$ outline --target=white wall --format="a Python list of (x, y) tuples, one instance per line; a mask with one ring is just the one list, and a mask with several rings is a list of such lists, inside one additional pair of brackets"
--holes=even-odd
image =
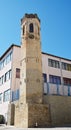
[[(0, 93), (2, 93), (2, 102), (0, 104), (0, 114), (4, 115), (7, 121), (7, 115), (8, 109), (8, 105), (10, 101), (6, 101), (6, 102), (3, 101), (4, 93), (6, 90), (10, 89), (11, 85), (10, 87), (11, 81), (11, 79), (9, 80), (5, 82), (3, 82), (5, 83), (0, 86)], [(11, 60), (1, 71), (0, 69), (0, 78), (3, 74), (4, 76), (6, 72), (8, 72), (11, 68), (11, 62), (12, 64)]]
[[(49, 75), (61, 76), (59, 77), (61, 77), (61, 86), (60, 84), (59, 87), (59, 94), (62, 95), (68, 95), (68, 91), (70, 90), (70, 95), (71, 95), (71, 86), (69, 89), (69, 90), (68, 90), (68, 88), (70, 86), (66, 86), (67, 85), (63, 86), (62, 84), (64, 83), (62, 82), (63, 80), (62, 81), (63, 77), (70, 78), (71, 80), (71, 71), (63, 70), (61, 66), (61, 62), (68, 63), (66, 64), (71, 64), (71, 61), (69, 60), (54, 56), (47, 54), (42, 54), (42, 73), (46, 73), (47, 75), (47, 81), (49, 84), (49, 94), (57, 94), (57, 88), (56, 84), (50, 84), (49, 81)], [(56, 68), (48, 66), (48, 59), (51, 59), (59, 61), (60, 65), (60, 68)], [(48, 93), (47, 90), (48, 92), (48, 87), (47, 89), (48, 84), (46, 83), (44, 83), (44, 93)]]

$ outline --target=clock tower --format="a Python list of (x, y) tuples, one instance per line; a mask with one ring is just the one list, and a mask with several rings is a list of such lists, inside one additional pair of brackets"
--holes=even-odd
[(21, 40), (22, 38), (21, 47), (21, 78), (20, 93), (20, 97), (21, 103), (23, 98), (24, 104), (25, 102), (28, 103), (42, 103), (42, 92), (43, 94), (42, 85), (42, 68), (41, 53), (40, 36), (40, 21), (36, 14), (35, 15), (31, 14), (30, 15), (26, 14), (24, 18), (21, 19)]
[(40, 33), (40, 20), (37, 15), (38, 14), (25, 14), (25, 18), (24, 16), (21, 20), (21, 59), (20, 64), (21, 68), (20, 81), (20, 98), (18, 103), (16, 103), (15, 108), (15, 125), (21, 127), (33, 127), (37, 124), (39, 126), (48, 126), (48, 105), (44, 104), (43, 103), (43, 88), (42, 71), (42, 65), (41, 50)]

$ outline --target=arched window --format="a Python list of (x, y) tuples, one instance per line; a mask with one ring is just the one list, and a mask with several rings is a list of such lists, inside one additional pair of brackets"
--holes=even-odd
[(32, 22), (29, 26), (29, 32), (34, 32), (34, 29), (33, 24)]
[(40, 30), (38, 26), (38, 35), (40, 35)]
[(25, 32), (25, 27), (23, 25), (23, 36)]

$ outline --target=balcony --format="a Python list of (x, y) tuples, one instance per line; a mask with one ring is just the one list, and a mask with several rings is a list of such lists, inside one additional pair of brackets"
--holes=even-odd
[(62, 85), (58, 84), (46, 83), (44, 83), (44, 94), (47, 95), (60, 95), (64, 96), (62, 95), (67, 96), (71, 96), (71, 86), (70, 85), (66, 86), (68, 85), (64, 85), (60, 84)]

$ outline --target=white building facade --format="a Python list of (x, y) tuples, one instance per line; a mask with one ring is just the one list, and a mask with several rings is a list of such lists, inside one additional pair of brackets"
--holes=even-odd
[[(7, 121), (8, 108), (8, 104), (11, 102), (14, 102), (19, 100), (20, 92), (19, 93), (20, 81), (20, 68), (21, 64), (20, 59), (20, 50), (21, 50), (20, 46), (15, 45), (11, 45), (8, 49), (0, 58), (0, 114), (4, 115)], [(63, 58), (46, 53), (43, 53), (42, 51), (42, 66), (43, 86), (43, 95), (58, 95), (71, 96), (71, 60)]]
[(71, 96), (71, 60), (55, 56), (50, 54), (44, 53), (42, 53), (42, 71), (44, 79), (44, 94), (54, 95), (58, 95)]
[[(18, 70), (20, 62), (19, 63), (17, 62), (21, 59), (19, 57), (20, 53), (19, 55), (20, 49), (20, 47), (15, 45), (11, 45), (9, 49), (8, 47), (8, 49), (0, 58), (0, 113), (2, 116), (3, 114), (7, 121), (8, 108), (8, 104), (13, 100), (12, 96), (12, 92), (14, 88), (13, 86), (15, 86), (16, 89), (16, 70)], [(19, 81), (17, 81), (17, 89), (19, 85), (19, 83), (18, 85)], [(18, 99), (19, 97), (19, 93), (17, 98)]]

